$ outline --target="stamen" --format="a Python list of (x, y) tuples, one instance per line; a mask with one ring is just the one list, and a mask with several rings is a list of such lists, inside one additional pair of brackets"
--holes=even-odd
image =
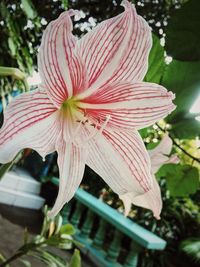
[[(72, 142), (76, 145), (82, 147), (86, 145), (92, 138), (96, 136), (97, 138), (101, 133), (102, 135), (103, 130), (106, 128), (107, 124), (111, 117), (110, 115), (107, 115), (103, 124), (101, 126), (100, 123), (101, 123), (99, 118), (98, 121), (95, 125), (95, 123), (89, 123), (89, 121), (87, 118), (85, 121), (81, 120), (77, 120), (78, 123), (79, 121), (79, 124), (75, 131), (73, 135)], [(87, 122), (90, 126), (94, 127), (93, 131), (90, 133), (88, 137), (83, 140), (78, 139), (75, 137), (79, 137), (78, 134), (79, 131), (81, 126), (83, 125), (85, 126), (86, 124)]]

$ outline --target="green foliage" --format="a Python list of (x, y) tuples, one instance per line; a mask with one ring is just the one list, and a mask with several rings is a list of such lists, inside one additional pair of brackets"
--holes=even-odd
[(200, 238), (191, 238), (187, 239), (181, 242), (180, 247), (181, 251), (182, 251), (187, 255), (192, 258), (193, 261), (197, 263), (200, 263)]
[(27, 17), (27, 18), (32, 19), (34, 19), (37, 15), (37, 13), (34, 7), (33, 8), (33, 4), (31, 0), (21, 0), (22, 8), (24, 11)]
[(29, 261), (22, 259), (20, 259), (20, 261), (23, 265), (23, 266), (27, 267), (31, 267), (31, 263)]
[(158, 177), (166, 177), (167, 185), (168, 190), (170, 191), (170, 195), (174, 197), (184, 197), (195, 193), (199, 188), (199, 173), (198, 169), (190, 165), (181, 165), (171, 164), (167, 164), (163, 166), (162, 166), (160, 170), (158, 171), (157, 176)]
[[(24, 234), (24, 243), (16, 252), (11, 258), (7, 259), (0, 254), (0, 261), (2, 261), (1, 267), (8, 266), (9, 263), (19, 258), (22, 264), (27, 267), (31, 266), (29, 262), (22, 257), (28, 255), (38, 259), (43, 262), (48, 266), (55, 267), (66, 267), (66, 260), (48, 250), (48, 247), (55, 247), (63, 249), (70, 249), (73, 247), (73, 243), (75, 243), (72, 238), (71, 235), (75, 233), (75, 228), (71, 225), (62, 225), (63, 220), (59, 213), (55, 218), (51, 219), (47, 217), (48, 210), (46, 206), (44, 209), (44, 214), (45, 214), (42, 228), (40, 234), (29, 240), (29, 235), (26, 228)], [(79, 250), (75, 250), (73, 255), (71, 261), (74, 265), (68, 265), (74, 267), (81, 267), (81, 262)]]
[(30, 252), (29, 254), (34, 257), (38, 259), (42, 262), (44, 262), (47, 266), (54, 267), (66, 267), (66, 263), (65, 262), (62, 258), (53, 253), (49, 251), (46, 251), (42, 249), (37, 249), (33, 252)]
[(159, 84), (164, 71), (165, 66), (164, 57), (164, 49), (160, 44), (160, 40), (157, 36), (153, 34), (153, 41), (152, 48), (150, 52), (149, 59), (149, 64), (148, 71), (144, 79), (145, 81), (150, 82), (158, 83)]
[(19, 1), (14, 1), (10, 4), (5, 1), (1, 1), (0, 6), (0, 19), (1, 23), (0, 28), (0, 36), (2, 41), (0, 49), (0, 65), (5, 66), (17, 67), (21, 70), (26, 73), (31, 73), (34, 67), (34, 61), (36, 61), (36, 51), (34, 47), (33, 47), (36, 40), (36, 36), (40, 31), (41, 25), (37, 16), (37, 13), (32, 4), (30, 0), (22, 0), (20, 5)]
[(199, 135), (200, 131), (200, 122), (198, 121), (194, 118), (186, 118), (178, 119), (177, 117), (177, 122), (173, 123), (172, 126), (171, 130), (176, 138), (185, 139), (193, 139)]
[(173, 12), (172, 16), (170, 20), (167, 28), (166, 41), (166, 47), (167, 53), (176, 59), (189, 61), (200, 60), (200, 35), (199, 31), (200, 27), (200, 18), (199, 14), (200, 6), (200, 0), (190, 0), (180, 9)]
[(163, 77), (162, 84), (167, 88), (173, 91), (176, 95), (174, 102), (177, 106), (176, 110), (167, 118), (169, 122), (175, 122), (177, 117), (181, 114), (181, 117), (188, 114), (191, 107), (197, 97), (200, 93), (200, 77), (199, 73), (200, 65), (200, 61), (194, 62), (183, 61), (173, 60), (168, 66), (165, 72)]
[(162, 84), (167, 88), (173, 91), (176, 95), (174, 102), (177, 106), (177, 107), (172, 114), (168, 116), (167, 121), (172, 124), (171, 130), (174, 136), (181, 139), (191, 139), (199, 136), (200, 130), (200, 123), (195, 120), (194, 116), (188, 116), (190, 108), (196, 99), (200, 94), (200, 78), (199, 74), (200, 64), (200, 36), (199, 32), (200, 22), (199, 12), (198, 11), (200, 7), (200, 1), (196, 0), (190, 0), (178, 10), (174, 11), (167, 27), (166, 36), (166, 47), (167, 52), (174, 57), (173, 61), (167, 66), (162, 79)]
[(18, 153), (14, 159), (12, 159), (14, 160), (10, 162), (2, 165), (0, 167), (0, 180), (2, 179), (6, 172), (7, 172), (11, 169), (13, 165), (17, 163), (21, 158), (22, 154), (20, 153)]
[(68, 7), (68, 0), (61, 0), (62, 2), (63, 7), (66, 11)]
[[(200, 23), (199, 11), (200, 0), (154, 1), (139, 0), (135, 2), (138, 13), (146, 18), (153, 30), (153, 45), (149, 58), (149, 68), (144, 81), (159, 83), (165, 86), (168, 90), (172, 90), (176, 95), (175, 103), (178, 108), (165, 120), (170, 124), (168, 129), (177, 142), (187, 148), (190, 147), (190, 141), (200, 134), (200, 123), (188, 114), (190, 109), (200, 92), (200, 77), (199, 73), (200, 65), (200, 37), (199, 33)], [(139, 208), (134, 207), (131, 214), (134, 219), (168, 241), (168, 247), (163, 253), (153, 252), (144, 253), (139, 266), (144, 267), (194, 266), (176, 251), (182, 239), (187, 239), (197, 233), (199, 228), (199, 221), (198, 217), (200, 200), (198, 196), (199, 180), (198, 166), (188, 156), (184, 156), (184, 151), (178, 149), (174, 145), (173, 152), (178, 152), (183, 165), (164, 165), (157, 174), (161, 186), (163, 199), (163, 210), (160, 221), (155, 221), (150, 211), (145, 212)], [(0, 36), (1, 40), (0, 53), (0, 65), (16, 67), (27, 73), (31, 73), (33, 69), (37, 68), (36, 57), (43, 30), (49, 21), (56, 18), (66, 7), (83, 10), (87, 16), (79, 22), (75, 22), (76, 26), (74, 33), (79, 37), (86, 31), (81, 29), (81, 25), (91, 17), (95, 18), (97, 23), (122, 11), (120, 6), (121, 0), (116, 0), (114, 6), (112, 0), (95, 1), (87, 1), (87, 5), (81, 0), (71, 1), (64, 0), (60, 1), (45, 0), (44, 6), (40, 1), (23, 0), (19, 1), (15, 0), (2, 0), (0, 6)], [(39, 258), (49, 266), (66, 266), (66, 262), (49, 251), (46, 251), (47, 245), (70, 249), (74, 242), (71, 236), (75, 231), (71, 225), (62, 225), (61, 218), (57, 216), (54, 222), (45, 218), (42, 232), (33, 240), (29, 241), (26, 234), (22, 252), (27, 253), (27, 248), (31, 256)], [(93, 171), (87, 168), (84, 181), (86, 188), (98, 196), (102, 189), (108, 187), (97, 176)], [(140, 131), (148, 148), (155, 144), (154, 140), (160, 140), (162, 135), (157, 128), (149, 127)], [(114, 207), (122, 210), (121, 203), (116, 195), (107, 188), (105, 200)], [(6, 78), (0, 81), (0, 87), (2, 95), (7, 91), (8, 84), (13, 91), (13, 79)], [(80, 266), (79, 252), (75, 251), (69, 267)], [(168, 66), (165, 62), (165, 51), (174, 58)], [(163, 37), (166, 32), (166, 47), (161, 46), (159, 37)], [(198, 155), (193, 145), (191, 151)], [(159, 122), (160, 125), (167, 125), (163, 122)], [(160, 27), (156, 26), (160, 22)], [(180, 8), (183, 2), (184, 6)], [(41, 20), (45, 21), (44, 25)], [(136, 4), (140, 2), (142, 5)]]
[(70, 263), (68, 267), (81, 267), (81, 259), (79, 250), (75, 249), (74, 253), (71, 259)]
[(171, 90), (175, 93), (176, 97), (174, 102), (177, 106), (173, 113), (168, 116), (166, 120), (172, 124), (171, 130), (174, 136), (181, 139), (189, 139), (194, 138), (199, 135), (200, 131), (200, 123), (196, 121), (195, 116), (189, 115), (189, 111), (192, 105), (200, 93), (200, 78), (199, 73), (200, 65), (200, 61), (193, 62), (173, 60), (166, 68), (162, 80), (162, 84), (167, 88)]
[(75, 230), (73, 226), (74, 225), (68, 224), (64, 225), (60, 228), (60, 233), (64, 235), (74, 235), (75, 234)]

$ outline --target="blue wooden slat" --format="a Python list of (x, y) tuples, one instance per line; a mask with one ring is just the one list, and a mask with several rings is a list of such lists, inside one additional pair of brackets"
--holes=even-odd
[[(75, 198), (97, 214), (108, 222), (113, 225), (123, 233), (142, 246), (149, 249), (163, 250), (166, 246), (166, 241), (165, 241), (146, 229), (135, 223), (134, 222), (123, 215), (116, 210), (104, 203), (100, 200), (83, 190), (79, 188), (76, 192), (75, 197)], [(53, 182), (58, 185), (58, 179), (54, 178)]]

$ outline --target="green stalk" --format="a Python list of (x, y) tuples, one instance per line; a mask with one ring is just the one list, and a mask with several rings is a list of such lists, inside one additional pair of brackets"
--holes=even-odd
[(18, 153), (12, 161), (8, 163), (1, 165), (0, 170), (0, 180), (1, 180), (3, 176), (4, 176), (7, 171), (9, 171), (9, 170), (21, 157), (21, 153), (22, 152)]
[(182, 151), (182, 152), (193, 160), (199, 163), (200, 163), (200, 159), (197, 158), (189, 153), (177, 143), (173, 137), (168, 131), (164, 129), (157, 123), (156, 124), (160, 130), (164, 133), (168, 133), (168, 134), (172, 141), (174, 145)]
[(9, 264), (19, 258), (23, 256), (28, 254), (31, 251), (37, 249), (37, 247), (39, 247), (46, 243), (46, 241), (43, 241), (39, 243), (28, 243), (19, 248), (17, 252), (12, 256), (8, 259), (4, 261), (4, 262), (0, 264), (0, 267), (6, 267), (7, 264)]
[(24, 252), (18, 252), (15, 254), (7, 260), (0, 264), (0, 267), (7, 267), (5, 266), (12, 262), (24, 255), (27, 253)]
[(6, 67), (0, 66), (0, 76), (11, 76), (15, 79), (20, 80), (23, 82), (25, 89), (25, 91), (29, 91), (29, 86), (26, 79), (26, 74), (21, 71), (17, 68)]
[(21, 71), (17, 68), (5, 67), (0, 67), (0, 75), (3, 76), (11, 76), (16, 79), (19, 80), (24, 80), (26, 77), (26, 75)]

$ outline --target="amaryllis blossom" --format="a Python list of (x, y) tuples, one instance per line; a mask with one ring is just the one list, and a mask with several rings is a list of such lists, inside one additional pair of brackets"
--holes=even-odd
[[(80, 183), (84, 172), (85, 163), (89, 166), (103, 178), (117, 194), (122, 195), (129, 192), (133, 198), (148, 192), (154, 196), (154, 185), (151, 173), (150, 159), (140, 136), (136, 130), (151, 125), (171, 112), (175, 107), (172, 101), (175, 96), (160, 85), (142, 82), (148, 68), (148, 56), (152, 44), (151, 31), (145, 20), (137, 14), (133, 5), (127, 1), (123, 1), (125, 11), (119, 15), (103, 22), (80, 39), (73, 36), (71, 17), (78, 11), (70, 10), (62, 13), (57, 20), (51, 22), (44, 32), (38, 58), (39, 72), (42, 79), (42, 83), (37, 90), (22, 94), (9, 104), (4, 115), (4, 123), (0, 133), (0, 162), (5, 163), (11, 161), (19, 150), (29, 147), (35, 150), (43, 157), (52, 152), (57, 150), (60, 179), (58, 196), (50, 216), (57, 214), (64, 204), (72, 198)], [(159, 216), (153, 206), (154, 216)]]
[[(160, 168), (163, 164), (171, 163), (175, 164), (179, 163), (179, 159), (177, 155), (173, 153), (170, 157), (169, 155), (172, 149), (172, 145), (173, 145), (171, 138), (166, 133), (165, 135), (159, 144), (153, 149), (148, 151), (149, 157), (150, 155), (152, 176), (153, 181), (154, 195), (151, 194), (151, 191), (146, 192), (145, 194), (136, 196), (132, 200), (132, 194), (128, 193), (124, 194), (125, 195), (120, 196), (120, 198), (123, 202), (124, 206), (124, 213), (127, 217), (131, 209), (131, 205), (132, 203), (136, 205), (140, 206), (153, 210), (156, 214), (160, 214), (162, 207), (161, 195), (159, 186), (157, 181), (154, 175)], [(154, 210), (157, 209), (156, 211)]]

